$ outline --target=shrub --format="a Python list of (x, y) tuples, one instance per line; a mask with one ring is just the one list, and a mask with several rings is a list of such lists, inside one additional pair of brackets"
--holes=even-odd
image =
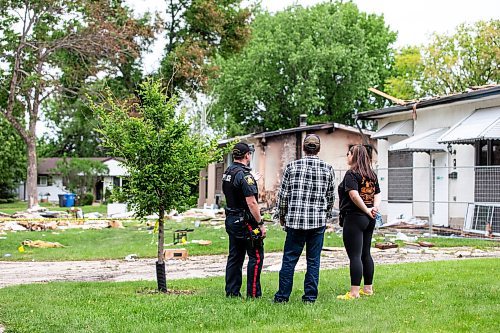
[(92, 204), (94, 200), (94, 196), (90, 193), (85, 193), (80, 199), (80, 204), (81, 206), (92, 205)]

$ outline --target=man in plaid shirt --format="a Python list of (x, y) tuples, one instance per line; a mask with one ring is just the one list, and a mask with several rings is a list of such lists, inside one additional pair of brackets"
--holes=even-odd
[(287, 165), (283, 174), (283, 179), (277, 197), (277, 204), (274, 219), (279, 220), (287, 233), (284, 249), (282, 265), (279, 275), (279, 289), (274, 298), (275, 303), (288, 302), (292, 290), (294, 270), (303, 249), (306, 245), (307, 270), (304, 283), (304, 294), (301, 300), (308, 303), (314, 303), (318, 294), (320, 259), (327, 219), (331, 218), (335, 195), (335, 180), (333, 167), (325, 162), (319, 159), (317, 155), (320, 149), (320, 138), (314, 134), (308, 134), (304, 140), (303, 145), (303, 150), (306, 156)]

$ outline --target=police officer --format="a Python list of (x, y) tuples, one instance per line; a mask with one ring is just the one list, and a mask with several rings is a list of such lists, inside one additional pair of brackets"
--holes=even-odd
[(264, 259), (263, 244), (262, 240), (266, 234), (266, 229), (263, 223), (257, 201), (258, 193), (257, 183), (248, 166), (254, 149), (244, 142), (239, 142), (234, 147), (232, 151), (234, 163), (228, 167), (223, 176), (222, 185), (227, 204), (225, 225), (229, 238), (229, 252), (226, 269), (226, 284), (225, 289), (227, 297), (241, 297), (240, 289), (242, 284), (242, 268), (246, 252), (249, 257), (247, 272), (247, 296), (254, 298), (261, 296), (260, 275)]

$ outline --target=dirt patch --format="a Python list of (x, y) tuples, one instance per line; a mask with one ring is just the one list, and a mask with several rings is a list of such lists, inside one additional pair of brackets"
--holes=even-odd
[[(41, 262), (0, 262), (0, 288), (15, 285), (35, 283), (43, 283), (59, 281), (122, 281), (155, 280), (155, 259), (140, 259), (135, 261), (115, 260), (91, 261)], [(481, 250), (470, 248), (453, 248), (411, 249), (402, 248), (385, 250), (372, 249), (373, 258), (376, 264), (392, 264), (410, 262), (419, 262), (445, 260), (463, 260), (467, 258), (490, 257), (500, 257), (500, 249)], [(170, 260), (166, 262), (167, 279), (202, 278), (220, 276), (224, 276), (227, 255), (214, 255), (212, 256), (196, 256), (190, 257), (186, 260)], [(330, 251), (324, 251), (321, 260), (321, 269), (329, 269), (348, 266), (349, 261), (343, 248), (330, 248)], [(281, 267), (282, 253), (265, 253), (263, 272), (277, 272)], [(303, 254), (296, 267), (296, 271), (304, 271), (306, 267), (306, 260)]]
[(157, 289), (146, 288), (142, 288), (137, 291), (137, 294), (148, 295), (158, 294), (165, 295), (191, 295), (195, 293), (195, 291), (193, 290), (178, 290), (168, 289), (167, 292), (161, 292)]

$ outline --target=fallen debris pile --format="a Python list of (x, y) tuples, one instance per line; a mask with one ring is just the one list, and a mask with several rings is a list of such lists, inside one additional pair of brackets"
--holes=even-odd
[(65, 246), (58, 242), (50, 242), (39, 240), (31, 241), (33, 240), (26, 240), (21, 243), (24, 246), (36, 248), (60, 248), (65, 247)]

